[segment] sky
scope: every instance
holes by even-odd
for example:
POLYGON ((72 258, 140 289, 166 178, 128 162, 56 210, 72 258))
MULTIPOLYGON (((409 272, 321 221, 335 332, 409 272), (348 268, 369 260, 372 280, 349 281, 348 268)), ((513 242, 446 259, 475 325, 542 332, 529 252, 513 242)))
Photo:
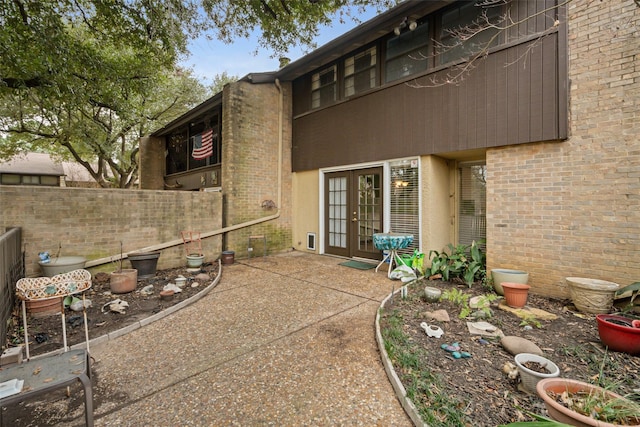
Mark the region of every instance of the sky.
MULTIPOLYGON (((258 55, 254 55, 259 32, 254 32, 249 39, 238 39, 232 44, 228 45, 216 40, 208 40, 204 37, 195 40, 188 46, 192 56, 182 62, 183 66, 193 69, 196 77, 206 84, 210 84, 215 76, 225 72, 231 76, 243 77, 252 72, 265 72, 279 70, 279 58, 270 58, 271 52, 261 48, 258 55)), ((342 25, 336 18, 332 27, 321 27, 319 34, 315 41, 319 47, 352 29, 359 25, 349 20, 342 25)), ((302 57, 306 53, 298 47, 292 47, 287 56, 293 61, 302 57)), ((375 16, 376 12, 375 8, 371 7, 365 13, 357 16, 363 23, 375 16)))

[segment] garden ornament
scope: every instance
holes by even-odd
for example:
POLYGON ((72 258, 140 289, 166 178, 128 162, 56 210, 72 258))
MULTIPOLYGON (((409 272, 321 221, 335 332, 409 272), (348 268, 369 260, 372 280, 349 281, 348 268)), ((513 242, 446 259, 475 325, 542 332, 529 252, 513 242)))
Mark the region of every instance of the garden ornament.
POLYGON ((431 337, 440 338, 444 333, 444 332, 441 328, 434 325, 429 325, 425 322, 422 322, 420 325, 427 335, 427 336, 431 337))

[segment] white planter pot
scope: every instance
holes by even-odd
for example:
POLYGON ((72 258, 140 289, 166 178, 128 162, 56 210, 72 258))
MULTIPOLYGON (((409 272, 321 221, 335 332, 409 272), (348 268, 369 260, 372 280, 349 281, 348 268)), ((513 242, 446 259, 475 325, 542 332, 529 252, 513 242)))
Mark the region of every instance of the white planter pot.
POLYGON ((538 382, 543 379, 549 378, 558 377, 560 373, 558 366, 548 359, 538 355, 527 353, 520 353, 515 356, 514 360, 520 374, 522 387, 529 393, 536 393, 536 387, 538 382), (535 362, 545 367, 550 373, 543 373, 534 371, 524 366, 524 364, 528 362, 535 362))

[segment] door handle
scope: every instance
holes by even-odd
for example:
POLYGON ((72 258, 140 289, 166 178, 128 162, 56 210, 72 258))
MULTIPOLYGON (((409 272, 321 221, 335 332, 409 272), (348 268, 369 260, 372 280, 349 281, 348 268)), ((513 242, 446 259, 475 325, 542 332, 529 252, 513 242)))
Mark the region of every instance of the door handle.
POLYGON ((357 212, 353 212, 353 215, 352 222, 356 222, 358 221, 357 216, 357 212))

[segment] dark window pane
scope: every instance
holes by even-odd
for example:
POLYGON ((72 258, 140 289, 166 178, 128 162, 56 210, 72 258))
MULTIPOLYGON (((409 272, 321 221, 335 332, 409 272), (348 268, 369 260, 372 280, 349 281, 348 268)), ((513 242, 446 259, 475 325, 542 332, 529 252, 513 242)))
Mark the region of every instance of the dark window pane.
POLYGON ((496 23, 500 21, 502 12, 501 7, 478 7, 475 2, 466 2, 462 5, 445 12, 442 16, 440 42, 437 51, 440 64, 445 64, 460 59, 470 57, 499 43, 496 39, 491 44, 491 39, 499 30, 488 27, 486 21, 496 23), (472 37, 463 37, 475 33, 472 37))

